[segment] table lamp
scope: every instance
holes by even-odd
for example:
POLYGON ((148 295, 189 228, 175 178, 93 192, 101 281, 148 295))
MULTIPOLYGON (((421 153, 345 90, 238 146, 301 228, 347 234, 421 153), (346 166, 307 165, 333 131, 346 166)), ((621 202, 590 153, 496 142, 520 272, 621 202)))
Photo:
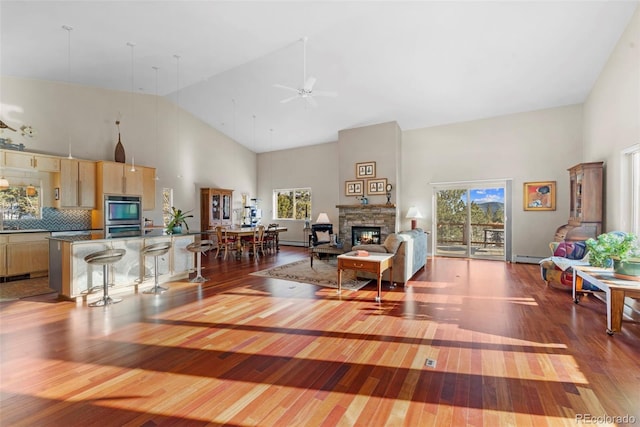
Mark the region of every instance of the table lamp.
POLYGON ((413 207, 410 207, 407 213, 406 218, 410 218, 411 220, 411 228, 412 230, 417 228, 417 219, 419 218, 423 218, 422 214, 419 211, 415 206, 411 206, 413 207))
POLYGON ((331 222, 327 214, 328 213, 321 212, 323 213, 320 213, 316 221, 316 223, 323 224, 323 223, 326 224, 331 223, 331 222))

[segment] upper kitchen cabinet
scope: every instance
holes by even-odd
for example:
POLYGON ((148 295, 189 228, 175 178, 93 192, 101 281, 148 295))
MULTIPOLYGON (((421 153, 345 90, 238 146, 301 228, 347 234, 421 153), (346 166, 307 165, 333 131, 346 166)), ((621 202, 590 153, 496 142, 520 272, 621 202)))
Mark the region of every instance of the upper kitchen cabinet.
POLYGON ((156 179, 155 181, 156 172, 155 168, 147 167, 142 167, 143 179, 143 196, 142 203, 144 211, 153 210, 155 209, 156 189, 156 179))
POLYGON ((129 164, 115 162, 101 161, 96 163, 97 190, 99 198, 103 194, 130 195, 134 195, 143 196, 143 176, 142 167, 137 167, 132 171, 132 166, 129 164))
POLYGON ((54 206, 59 209, 66 208, 95 209, 96 205, 96 163, 92 161, 73 159, 60 159, 60 173, 54 175, 54 185, 57 189, 57 197, 54 201, 54 206))
POLYGON ((58 157, 11 150, 2 150, 0 155, 1 159, 1 163, 3 167, 36 171, 45 172, 60 172, 60 158, 58 157))

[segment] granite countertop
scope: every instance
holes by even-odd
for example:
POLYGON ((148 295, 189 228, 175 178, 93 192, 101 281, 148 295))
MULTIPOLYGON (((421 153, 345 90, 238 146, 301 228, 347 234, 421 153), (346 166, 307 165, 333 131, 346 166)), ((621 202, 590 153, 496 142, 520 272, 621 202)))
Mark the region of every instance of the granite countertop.
MULTIPOLYGON (((48 239, 69 242, 78 242, 85 241, 106 240, 104 241, 147 238, 160 237, 169 237, 173 234, 168 234, 164 229, 156 228, 142 230, 144 231, 137 235, 131 235, 119 237, 105 238, 104 231, 102 230, 88 230, 87 232, 75 233, 56 232, 49 237, 48 239)), ((174 236, 180 236, 199 235, 203 233, 199 231, 192 231, 185 233, 177 234, 174 236)))

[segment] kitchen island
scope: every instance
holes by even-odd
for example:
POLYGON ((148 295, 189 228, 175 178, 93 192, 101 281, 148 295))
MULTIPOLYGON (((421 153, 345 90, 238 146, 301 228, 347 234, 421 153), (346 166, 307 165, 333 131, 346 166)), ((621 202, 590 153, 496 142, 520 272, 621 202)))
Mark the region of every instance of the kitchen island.
POLYGON ((202 234, 197 232, 170 235, 159 229, 145 230, 136 236, 105 238, 103 231, 93 231, 85 233, 63 234, 55 234, 49 237, 49 284, 52 289, 56 290, 61 298, 83 302, 100 298, 103 280, 103 266, 90 265, 83 260, 88 254, 109 249, 123 249, 127 252, 120 261, 112 265, 109 276, 114 284, 109 290, 110 294, 138 292, 139 288, 153 287, 154 258, 142 256, 142 251, 145 246, 156 243, 171 242, 172 246, 170 251, 158 259, 159 280, 163 282, 187 278, 194 266, 194 254, 185 248, 202 234), (95 288, 97 292, 90 292, 95 288))

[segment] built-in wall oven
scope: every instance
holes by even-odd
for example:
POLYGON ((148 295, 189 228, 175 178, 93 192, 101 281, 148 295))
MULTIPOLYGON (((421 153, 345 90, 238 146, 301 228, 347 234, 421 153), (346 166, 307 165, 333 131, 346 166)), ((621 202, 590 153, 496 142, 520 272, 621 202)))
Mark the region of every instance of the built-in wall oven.
POLYGON ((141 198, 137 196, 124 196, 106 195, 104 202, 104 230, 106 238, 134 236, 140 235, 142 231, 142 209, 141 198))

